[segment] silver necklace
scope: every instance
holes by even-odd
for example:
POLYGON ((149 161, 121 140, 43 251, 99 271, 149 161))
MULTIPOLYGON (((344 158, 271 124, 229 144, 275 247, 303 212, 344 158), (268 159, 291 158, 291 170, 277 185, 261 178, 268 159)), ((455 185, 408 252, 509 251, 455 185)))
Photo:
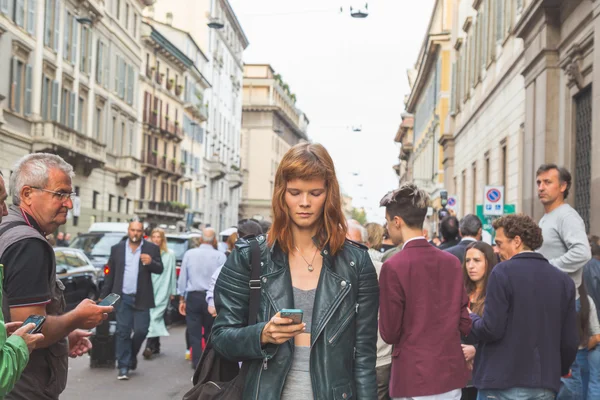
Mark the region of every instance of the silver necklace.
POLYGON ((314 270, 313 265, 318 249, 317 247, 316 249, 311 262, 310 263, 306 260, 297 246, 294 246, 297 251, 302 258, 307 264, 307 267, 309 272, 313 272, 314 270))

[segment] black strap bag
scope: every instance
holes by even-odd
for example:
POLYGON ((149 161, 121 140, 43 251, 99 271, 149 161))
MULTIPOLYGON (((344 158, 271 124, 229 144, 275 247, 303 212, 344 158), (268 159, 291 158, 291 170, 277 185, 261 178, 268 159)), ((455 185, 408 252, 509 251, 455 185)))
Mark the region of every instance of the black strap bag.
MULTIPOLYGON (((211 337, 209 339, 194 374, 193 381, 194 387, 184 395, 183 400, 241 400, 243 396, 243 391, 249 363, 244 363, 240 370, 238 362, 225 359, 218 354, 213 347, 211 337)), ((249 311, 248 326, 255 324, 260 302, 260 249, 256 239, 250 239, 251 253, 251 277, 249 284, 251 290, 249 304, 249 311)))

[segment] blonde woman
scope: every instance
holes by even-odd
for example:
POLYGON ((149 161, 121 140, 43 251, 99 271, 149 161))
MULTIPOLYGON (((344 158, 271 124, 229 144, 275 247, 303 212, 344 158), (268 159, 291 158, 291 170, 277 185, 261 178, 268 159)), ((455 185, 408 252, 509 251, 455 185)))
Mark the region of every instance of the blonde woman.
POLYGON ((366 244, 369 249, 368 251, 370 256, 373 261, 381 261, 383 254, 381 251, 383 239, 385 231, 384 227, 382 225, 375 223, 367 223, 365 226, 367 230, 368 234, 368 240, 366 244))
POLYGON ((164 230, 157 228, 152 231, 151 237, 151 241, 159 247, 164 270, 162 274, 152 274, 152 281, 154 293, 155 307, 150 310, 150 325, 147 337, 146 348, 143 353, 144 359, 150 359, 152 355, 160 353, 160 336, 169 336, 164 321, 164 315, 170 300, 176 293, 176 260, 175 255, 172 251, 168 249, 164 230))

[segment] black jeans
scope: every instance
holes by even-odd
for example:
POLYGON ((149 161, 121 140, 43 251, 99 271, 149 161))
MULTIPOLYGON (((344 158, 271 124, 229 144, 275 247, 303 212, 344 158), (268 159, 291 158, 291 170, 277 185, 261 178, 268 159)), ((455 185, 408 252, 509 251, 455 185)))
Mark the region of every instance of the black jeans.
POLYGON ((204 327, 204 339, 208 340, 213 326, 214 318, 208 313, 208 305, 206 301, 206 291, 195 291, 188 293, 186 301, 186 321, 189 334, 189 338, 192 351, 192 366, 195 370, 202 354, 202 340, 203 336, 202 331, 204 327))
POLYGON ((116 331, 116 356, 118 363, 118 368, 131 368, 135 363, 134 361, 147 335, 150 323, 150 314, 148 309, 139 309, 135 308, 135 297, 124 294, 116 308, 116 320, 117 324, 116 331))

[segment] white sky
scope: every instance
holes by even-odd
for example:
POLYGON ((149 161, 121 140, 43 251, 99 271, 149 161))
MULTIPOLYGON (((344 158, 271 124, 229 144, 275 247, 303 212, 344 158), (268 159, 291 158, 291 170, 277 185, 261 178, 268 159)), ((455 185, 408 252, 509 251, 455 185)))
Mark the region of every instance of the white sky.
POLYGON ((351 2, 344 0, 230 0, 250 43, 244 54, 245 63, 269 63, 297 96, 297 106, 306 113, 310 121, 308 134, 312 141, 323 144, 332 156, 343 191, 352 196, 354 207, 366 207, 369 221, 384 223, 384 211, 378 207, 380 198, 399 184, 392 167, 397 161, 399 148, 393 140, 400 123, 404 97, 409 91, 406 70, 413 66, 423 41, 433 6, 434 0, 368 0, 369 16, 365 19, 352 19, 349 14, 349 6, 364 6, 363 2, 351 2), (362 126, 362 132, 352 132, 352 126, 362 126))

